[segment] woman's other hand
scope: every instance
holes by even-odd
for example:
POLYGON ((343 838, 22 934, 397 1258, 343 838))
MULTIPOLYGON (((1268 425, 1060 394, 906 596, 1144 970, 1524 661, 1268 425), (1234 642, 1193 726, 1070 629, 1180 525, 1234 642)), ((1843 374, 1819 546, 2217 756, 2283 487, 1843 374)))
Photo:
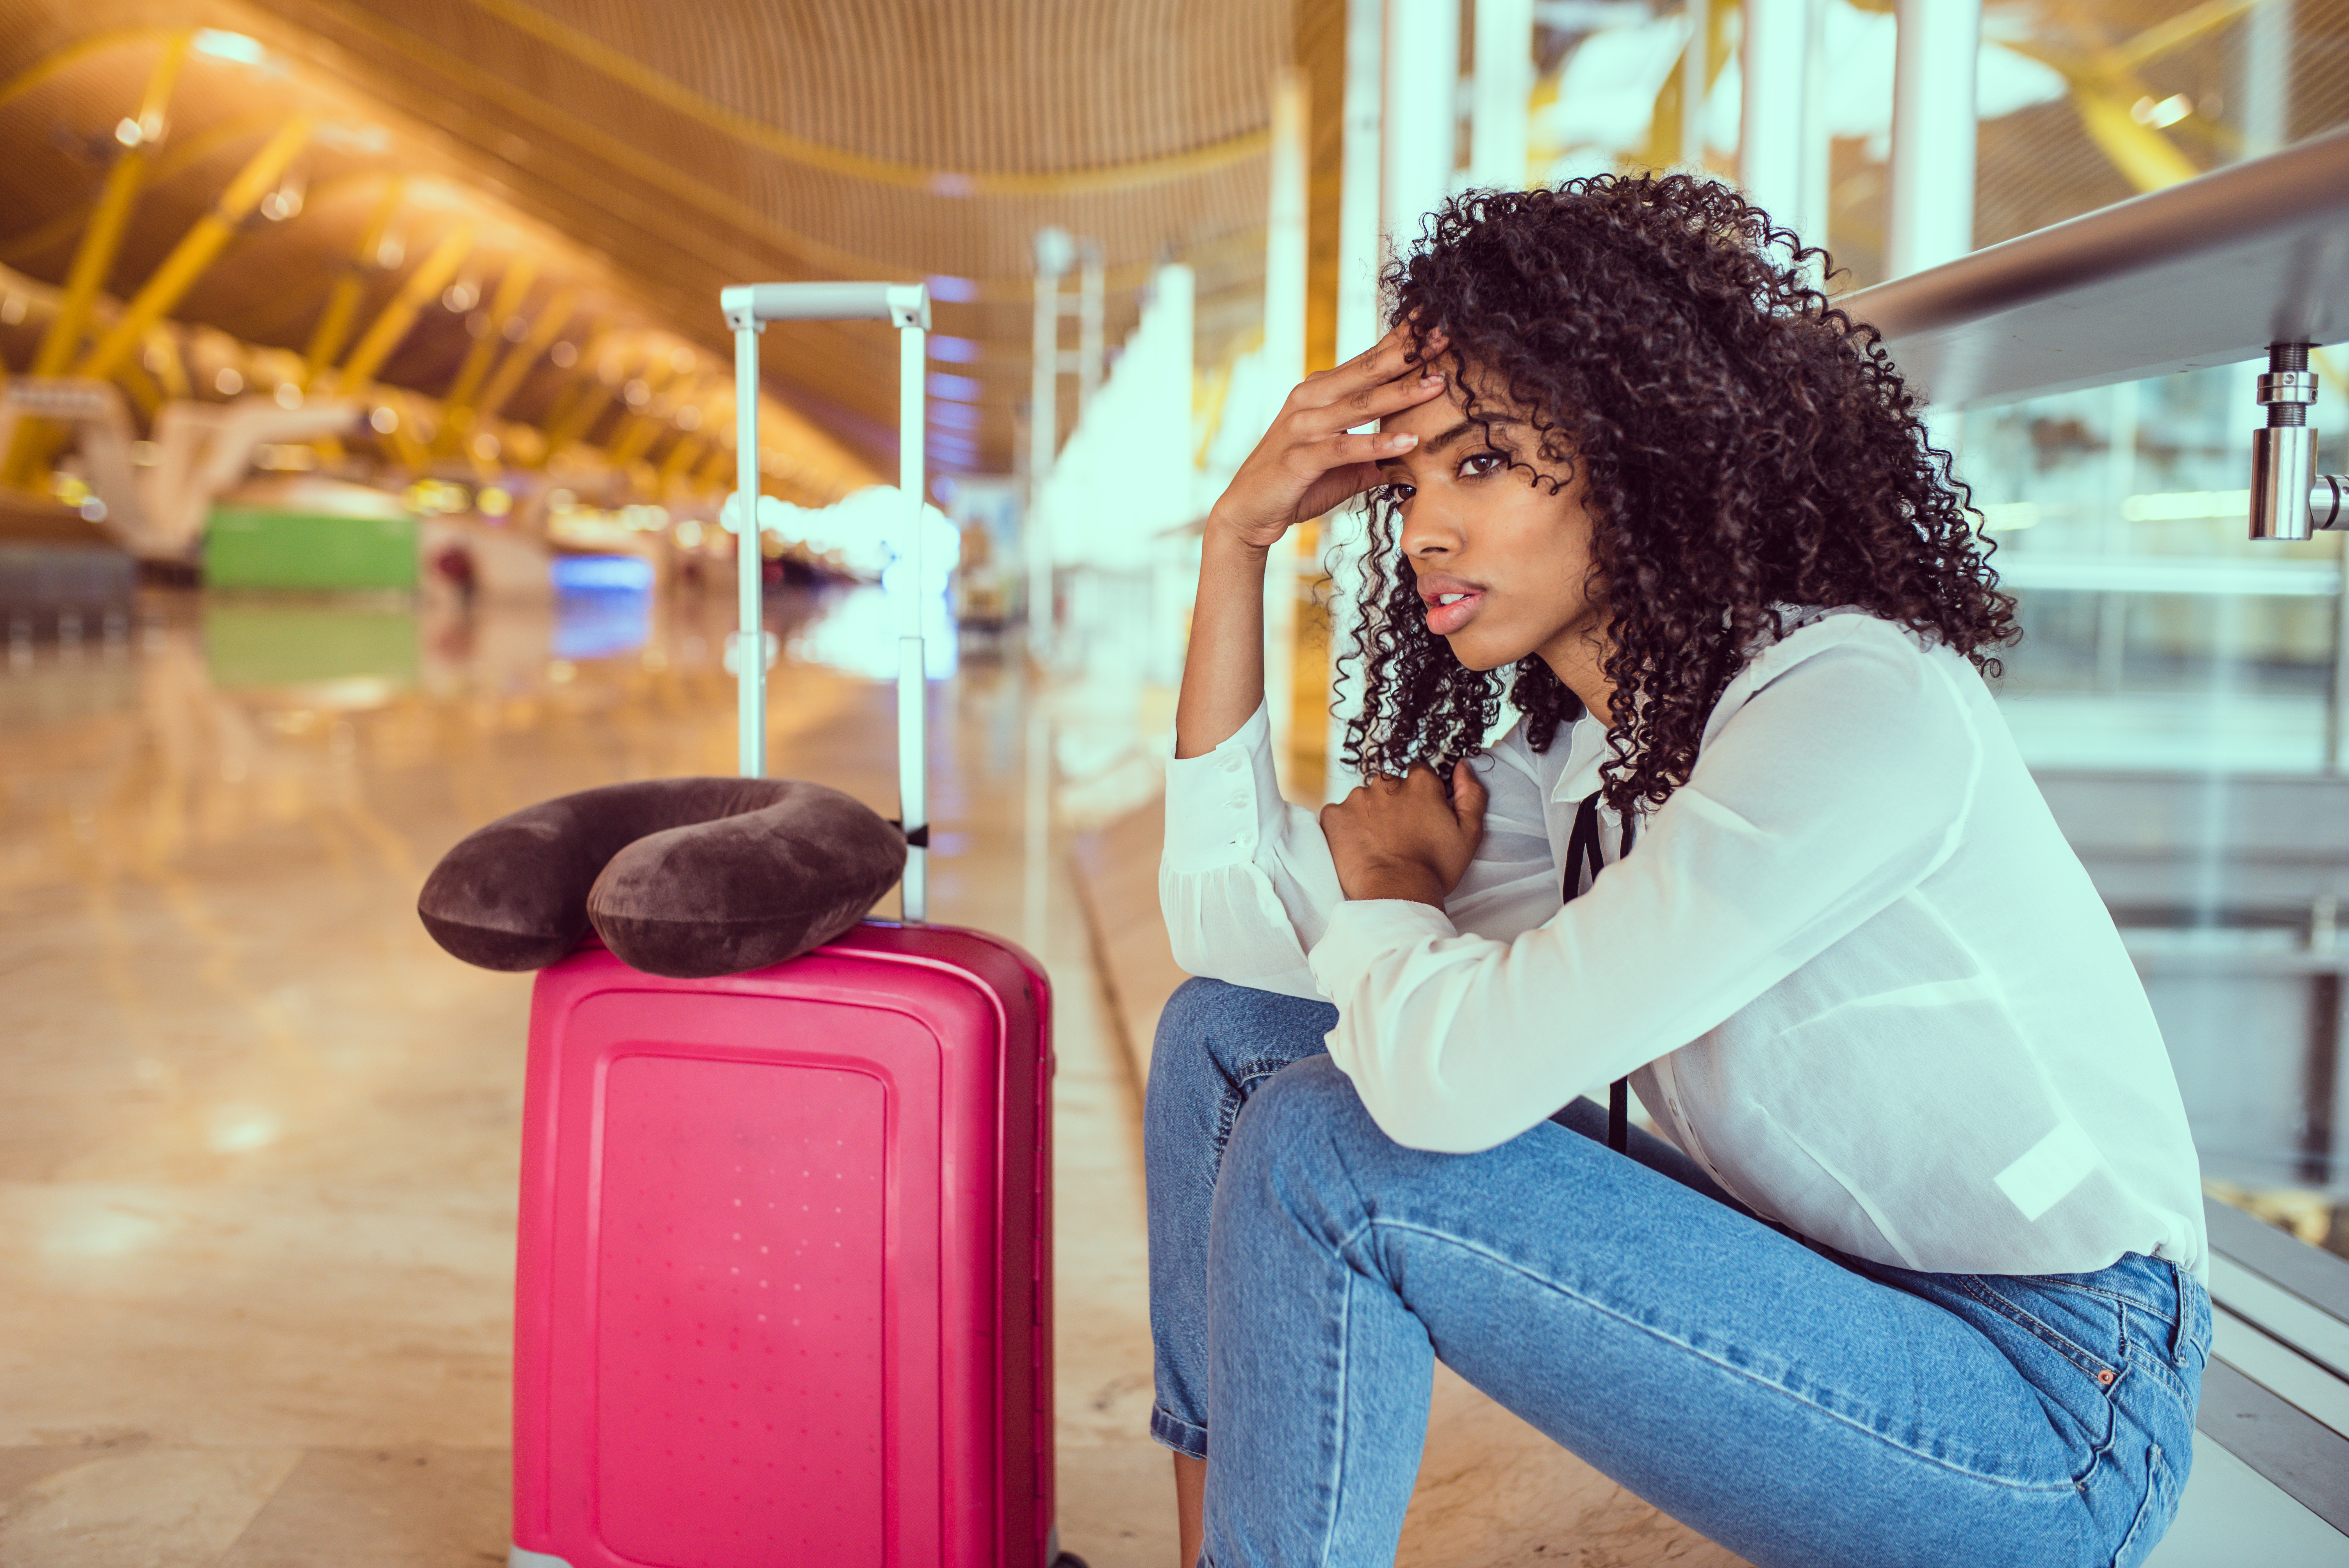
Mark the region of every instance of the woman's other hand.
POLYGON ((1481 838, 1488 793, 1465 759, 1455 765, 1448 799, 1440 776, 1424 764, 1413 766, 1402 779, 1374 779, 1355 789, 1342 800, 1323 808, 1319 818, 1345 896, 1350 900, 1396 898, 1423 903, 1438 908, 1464 874, 1481 838))
POLYGON ((1239 469, 1210 513, 1209 531, 1222 531, 1256 550, 1269 550, 1293 525, 1326 513, 1382 481, 1377 461, 1409 450, 1416 437, 1378 432, 1350 434, 1350 428, 1439 397, 1445 381, 1408 358, 1412 340, 1399 325, 1371 349, 1330 370, 1315 374, 1293 389, 1270 428, 1239 469))

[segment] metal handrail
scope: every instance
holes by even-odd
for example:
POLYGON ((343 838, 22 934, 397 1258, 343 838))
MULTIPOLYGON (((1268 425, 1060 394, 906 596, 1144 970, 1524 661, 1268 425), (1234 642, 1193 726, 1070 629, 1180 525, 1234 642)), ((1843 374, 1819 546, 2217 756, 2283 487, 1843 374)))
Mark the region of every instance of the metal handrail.
POLYGON ((1967 407, 2242 361, 2280 342, 2325 343, 2349 337, 2349 128, 1979 250, 1948 263, 1848 294, 1836 303, 1853 318, 1877 326, 1909 379, 1940 407, 1967 407))

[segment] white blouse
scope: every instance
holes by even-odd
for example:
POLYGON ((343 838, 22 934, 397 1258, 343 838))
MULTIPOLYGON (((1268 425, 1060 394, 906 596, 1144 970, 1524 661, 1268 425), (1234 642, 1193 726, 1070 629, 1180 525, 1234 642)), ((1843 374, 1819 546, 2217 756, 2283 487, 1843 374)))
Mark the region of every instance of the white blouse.
MULTIPOLYGON (((1443 913, 1409 900, 1346 901, 1315 814, 1279 798, 1262 709, 1212 753, 1170 764, 1161 901, 1177 960, 1191 974, 1337 1004, 1328 1047, 1380 1127, 1405 1146, 1466 1153, 1501 1143, 1624 1074, 1665 1133, 1743 1203, 1812 1239, 1882 1264, 1947 1273, 2090 1273, 2135 1250, 2208 1275, 2198 1164, 2178 1086, 2145 993, 2106 910, 2049 812, 1987 690, 1961 655, 1852 610, 1815 616, 1754 657, 1710 714, 1692 774, 1580 898, 1562 903, 1560 869, 1579 801, 1598 788, 1604 727, 1588 717, 1537 754, 1516 727, 1475 765, 1491 794, 1482 844, 1443 913)), ((1620 825, 1602 806, 1602 852, 1616 856, 1620 825)))

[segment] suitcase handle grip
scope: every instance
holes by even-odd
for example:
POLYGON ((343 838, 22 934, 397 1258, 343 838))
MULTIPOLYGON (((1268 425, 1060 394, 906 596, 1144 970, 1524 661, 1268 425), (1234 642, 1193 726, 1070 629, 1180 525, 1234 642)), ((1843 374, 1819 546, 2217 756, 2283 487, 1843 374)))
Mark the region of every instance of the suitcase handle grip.
POLYGON ((885 321, 898 329, 900 340, 900 492, 914 511, 906 533, 910 591, 902 595, 898 700, 900 820, 909 849, 901 885, 902 918, 914 925, 926 920, 928 828, 926 810, 926 686, 923 637, 923 532, 926 485, 926 340, 931 318, 926 284, 823 282, 736 284, 720 290, 720 307, 736 341, 738 581, 741 653, 737 661, 739 770, 744 777, 763 777, 766 769, 762 558, 760 545, 759 335, 769 321, 885 321))

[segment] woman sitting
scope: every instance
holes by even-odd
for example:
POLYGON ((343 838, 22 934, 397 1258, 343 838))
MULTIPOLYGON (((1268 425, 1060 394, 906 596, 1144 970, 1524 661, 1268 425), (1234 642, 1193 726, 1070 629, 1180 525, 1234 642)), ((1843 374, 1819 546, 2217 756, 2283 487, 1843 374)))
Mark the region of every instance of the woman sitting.
POLYGON ((2197 1160, 2162 1038, 2115 927, 2043 801, 1982 679, 2016 632, 1952 475, 1871 331, 1827 305, 1788 233, 1711 181, 1601 177, 1547 191, 1459 198, 1384 279, 1396 325, 1372 351, 1300 385, 1210 515, 1170 779, 1162 903, 1188 982, 1162 1016, 1146 1107, 1157 1437, 1174 1449, 1185 1567, 1389 1563, 1414 1481, 1436 1358, 1647 1501, 1760 1565, 2136 1564, 2167 1529, 2186 1479, 2209 1321, 2197 1160), (1364 690, 1344 751, 1367 781, 1318 818, 1278 796, 1264 717, 1261 604, 1268 552, 1288 528, 1369 494, 1371 521, 1353 665, 1364 690), (1589 1095, 1626 1078, 1662 1136, 1617 1133, 1589 1095))

